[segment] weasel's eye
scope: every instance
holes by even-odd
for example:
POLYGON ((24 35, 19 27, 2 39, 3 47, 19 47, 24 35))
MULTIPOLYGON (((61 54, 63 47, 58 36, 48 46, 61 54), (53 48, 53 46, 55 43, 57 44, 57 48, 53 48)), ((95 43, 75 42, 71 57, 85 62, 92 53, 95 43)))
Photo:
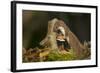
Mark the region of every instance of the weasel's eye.
POLYGON ((58 34, 62 32, 58 29, 57 32, 58 34))

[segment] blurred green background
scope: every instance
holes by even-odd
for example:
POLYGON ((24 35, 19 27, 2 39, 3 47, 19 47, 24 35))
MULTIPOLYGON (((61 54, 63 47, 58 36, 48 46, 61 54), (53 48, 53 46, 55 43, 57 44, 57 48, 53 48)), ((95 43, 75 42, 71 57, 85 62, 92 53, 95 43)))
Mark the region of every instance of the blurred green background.
POLYGON ((82 43, 86 40, 87 41, 91 41, 91 37, 90 39, 91 35, 91 14, 87 13, 77 13, 71 12, 73 13, 69 12, 71 13, 65 12, 57 12, 43 11, 23 10, 22 21, 23 19, 23 38, 22 36, 23 40, 22 39, 23 43, 23 48, 29 49, 27 48, 33 48, 39 45, 39 43, 46 35, 47 31, 48 21, 49 21, 54 18, 57 18, 63 20, 67 25, 68 27, 69 25, 70 30, 77 36, 82 43))

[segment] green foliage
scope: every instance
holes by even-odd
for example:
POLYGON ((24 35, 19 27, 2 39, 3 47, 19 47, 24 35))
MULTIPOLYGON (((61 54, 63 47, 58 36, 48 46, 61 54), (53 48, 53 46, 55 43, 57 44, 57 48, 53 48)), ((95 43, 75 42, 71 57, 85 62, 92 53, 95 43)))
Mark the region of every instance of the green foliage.
POLYGON ((69 52, 65 54, 62 54, 58 52, 54 53, 56 52, 51 52, 48 56, 46 61, 61 61, 74 60, 75 59, 75 55, 74 57, 73 53, 69 53, 69 52))

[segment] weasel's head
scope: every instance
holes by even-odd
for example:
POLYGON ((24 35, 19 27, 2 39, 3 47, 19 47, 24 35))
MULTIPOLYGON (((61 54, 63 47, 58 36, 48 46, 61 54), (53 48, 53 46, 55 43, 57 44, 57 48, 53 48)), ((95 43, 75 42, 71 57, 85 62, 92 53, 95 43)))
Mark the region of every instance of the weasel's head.
POLYGON ((65 32, 67 36, 69 29, 67 25, 66 26, 65 22, 56 18, 53 19, 48 22, 48 28, 49 32, 56 32, 57 34, 58 31, 62 32, 63 35, 65 35, 65 32))
POLYGON ((61 20, 57 20, 59 21, 56 21, 55 25, 54 23, 53 31, 57 33, 58 34, 63 34, 65 37, 65 30, 64 25, 65 23, 61 20))
POLYGON ((54 25, 53 31, 56 32, 58 31, 58 28, 65 36, 65 34, 68 35, 68 33, 70 30, 68 26, 66 25, 64 21, 60 20, 56 21, 56 23, 54 25))
POLYGON ((57 34, 63 34, 61 35, 65 36, 65 29, 61 26, 60 25, 57 29, 57 34))

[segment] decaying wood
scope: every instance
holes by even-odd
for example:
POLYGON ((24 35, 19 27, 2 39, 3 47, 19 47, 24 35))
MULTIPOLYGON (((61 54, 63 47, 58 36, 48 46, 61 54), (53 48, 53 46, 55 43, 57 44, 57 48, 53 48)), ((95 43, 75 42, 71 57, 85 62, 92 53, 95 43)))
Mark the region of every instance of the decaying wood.
POLYGON ((40 43, 40 45, 42 45, 46 46, 46 43, 48 43, 50 48, 53 50, 57 51, 58 50, 57 47, 58 49, 56 42, 56 34, 53 30, 55 24, 58 20, 59 19, 54 19, 48 22, 48 31, 46 36, 40 43))
POLYGON ((81 59, 81 58, 84 54, 84 49, 86 52, 87 49, 79 40, 77 37, 69 28, 62 20, 59 20, 55 18, 53 19, 52 20, 48 22, 48 31, 46 37, 40 42, 40 46, 41 45, 47 46, 45 45, 49 46, 45 43, 48 43, 50 48, 53 50, 56 50, 57 52, 58 49, 56 41, 56 32, 55 32, 57 29, 57 27, 62 26, 65 30, 65 35, 68 42, 70 46, 74 51, 75 54, 77 58, 81 59))
POLYGON ((40 61, 44 61, 46 59, 46 55, 47 57, 50 52, 51 51, 50 48, 40 49, 35 49, 29 48, 31 49, 27 50, 24 48, 23 49, 23 57, 26 62, 30 61, 31 62, 36 61, 34 60, 38 61, 36 60, 40 61))

